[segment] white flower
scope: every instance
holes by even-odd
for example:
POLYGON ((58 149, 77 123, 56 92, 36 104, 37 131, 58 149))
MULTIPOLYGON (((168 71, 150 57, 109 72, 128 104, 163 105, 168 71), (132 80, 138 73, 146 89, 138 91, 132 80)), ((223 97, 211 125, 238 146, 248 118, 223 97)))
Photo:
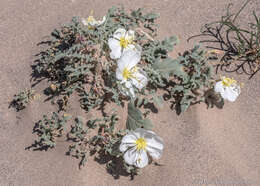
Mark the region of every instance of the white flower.
POLYGON ((135 47, 134 42, 134 31, 131 30, 127 31, 125 29, 121 28, 118 28, 113 35, 113 38, 109 38, 108 43, 109 47, 111 50, 110 57, 113 59, 117 59, 121 57, 122 53, 130 49, 136 49, 141 50, 139 46, 137 44, 135 47))
POLYGON ((149 159, 147 154, 148 152, 150 156, 155 159, 159 159, 161 157, 163 148, 163 142, 161 138, 157 136, 154 132, 140 128, 139 128, 134 131, 130 131, 128 134, 123 137, 120 146, 120 151, 125 153, 124 154, 124 159, 127 164, 136 166, 137 167, 141 168, 145 167, 148 163, 149 159))
MULTIPOLYGON (((118 61, 118 67, 116 71, 116 78, 121 81, 121 83, 125 85, 125 86, 130 92, 132 97, 135 97, 134 89, 133 86, 139 89, 141 89, 146 86, 148 81, 146 75, 145 77, 145 72, 136 66, 138 62, 139 62, 141 58, 141 53, 136 50, 127 50, 118 61)), ((128 95, 128 92, 125 93, 128 95)))
POLYGON ((96 20, 95 19, 93 16, 89 16, 88 18, 82 18, 82 21, 83 25, 88 26, 89 29, 93 29, 93 28, 101 25, 105 22, 106 18, 106 16, 103 16, 103 19, 98 21, 96 20))
POLYGON ((221 81, 217 82, 214 89, 216 90, 214 91, 220 93, 223 99, 227 99, 229 101, 234 102, 239 95, 241 90, 240 91, 240 86, 238 84, 236 80, 229 78, 223 77, 222 76, 221 81))

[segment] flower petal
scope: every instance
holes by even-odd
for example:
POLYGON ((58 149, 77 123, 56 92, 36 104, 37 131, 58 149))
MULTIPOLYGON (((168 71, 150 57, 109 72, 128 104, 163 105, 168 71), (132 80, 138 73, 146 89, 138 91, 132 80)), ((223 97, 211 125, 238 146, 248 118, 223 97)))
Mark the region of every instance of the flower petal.
POLYGON ((224 91, 224 86, 222 82, 223 81, 220 81, 216 83, 214 88, 215 92, 219 93, 223 93, 224 91))
POLYGON ((123 53, 129 50, 135 50, 135 45, 131 44, 130 44, 125 47, 127 48, 124 48, 123 53))
POLYGON ((148 81, 147 77, 145 76, 143 71, 142 71, 143 73, 137 72, 133 74, 134 78, 131 79, 133 84, 136 88, 141 89, 147 85, 148 81))
POLYGON ((126 31, 126 30, 122 28, 118 28, 113 35, 114 38, 118 40, 120 40, 121 37, 125 37, 126 31))
POLYGON ((138 157, 138 153, 136 148, 132 148, 128 150, 124 153, 124 156, 123 156, 126 163, 130 165, 134 165, 138 157))
POLYGON ((132 144, 125 143, 121 143, 119 147, 119 150, 122 152, 124 152, 129 149, 134 147, 136 145, 134 144, 130 143, 132 144))
POLYGON ((234 85, 236 86, 231 86, 233 87, 233 91, 234 91, 239 95, 241 93, 241 89, 239 85, 234 85))
POLYGON ((126 33, 125 38, 128 40, 133 41, 134 39, 134 31, 132 30, 128 30, 126 33))
POLYGON ((125 92, 127 96, 130 96, 134 98, 135 96, 134 88, 132 87, 132 83, 130 81, 126 81, 125 84, 125 86, 127 90, 125 92))
POLYGON ((123 72, 121 68, 120 70, 119 66, 116 70, 116 77, 117 79, 122 81, 123 80, 124 80, 123 76, 123 72))
POLYGON ((133 132, 131 130, 129 133, 125 135, 122 139, 122 143, 135 143, 135 141, 140 137, 133 132))
POLYGON ((126 88, 132 88, 132 86, 131 82, 127 81, 125 83, 126 88))
POLYGON ((89 25, 93 27, 98 26, 98 22, 96 20, 92 20, 94 21, 88 22, 88 26, 89 25))
POLYGON ((118 61, 118 66, 124 66, 128 68, 129 70, 135 66, 136 66, 138 62, 139 62, 141 58, 141 54, 138 51, 134 50, 126 50, 122 55, 122 56, 118 61))
POLYGON ((81 20, 83 25, 86 25, 84 26, 88 25, 87 19, 83 18, 81 20))
MULTIPOLYGON (((122 60, 122 56, 117 62, 118 67, 121 71, 123 74, 124 69, 127 68, 127 63, 123 61, 125 60, 122 60)), ((122 55, 123 57, 123 54, 122 55)))
POLYGON ((119 41, 113 38, 109 38, 108 43, 110 50, 111 48, 110 56, 112 59, 116 59, 120 58, 121 54, 121 47, 119 41))
POLYGON ((159 136, 152 134, 150 134, 146 133, 144 138, 145 138, 147 142, 147 146, 161 150, 163 150, 163 145, 164 147, 163 142, 163 141, 159 136))
POLYGON ((133 97, 136 95, 132 95, 132 91, 131 93, 132 88, 128 88, 130 89, 123 87, 122 86, 122 90, 121 93, 125 96, 129 96, 133 97))
POLYGON ((137 159, 136 160, 134 165, 139 168, 142 168, 146 166, 147 164, 148 166, 148 157, 146 151, 142 150, 140 151, 138 151, 137 159))
POLYGON ((231 102, 234 102, 237 98, 240 92, 240 86, 238 90, 238 87, 226 87, 224 92, 222 94, 221 92, 221 97, 222 95, 223 99, 225 99, 231 102))
POLYGON ((162 155, 163 149, 164 148, 163 141, 159 136, 148 134, 150 135, 146 135, 145 137, 147 144, 147 145, 146 149, 151 156, 155 159, 159 159, 162 155))
POLYGON ((163 153, 163 151, 162 150, 150 147, 147 147, 147 151, 152 158, 157 160, 160 159, 163 153))
POLYGON ((98 26, 102 25, 106 20, 106 16, 103 16, 102 20, 97 21, 97 25, 98 23, 97 27, 98 26))
POLYGON ((131 132, 129 133, 123 137, 119 148, 121 152, 123 152, 130 148, 135 146, 136 145, 135 142, 138 138, 137 137, 133 132, 131 132))
POLYGON ((145 134, 149 134, 149 130, 146 130, 142 128, 138 128, 134 130, 134 133, 140 137, 138 138, 144 138, 145 134))
POLYGON ((141 46, 136 44, 137 45, 132 44, 128 44, 130 45, 127 45, 127 47, 123 49, 123 53, 129 50, 134 50, 135 52, 139 52, 140 56, 142 51, 142 50, 141 46))
POLYGON ((131 96, 133 98, 135 98, 135 94, 134 89, 135 88, 131 87, 130 86, 129 91, 131 95, 128 96, 131 96))

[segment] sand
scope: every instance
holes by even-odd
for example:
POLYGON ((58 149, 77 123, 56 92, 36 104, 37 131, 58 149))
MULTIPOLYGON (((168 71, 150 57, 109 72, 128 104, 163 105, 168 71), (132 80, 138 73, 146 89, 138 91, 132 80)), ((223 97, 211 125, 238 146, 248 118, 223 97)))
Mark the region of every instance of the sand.
MULTIPOLYGON (((260 185, 260 117, 259 113, 260 103, 260 73, 249 81, 246 75, 231 74, 236 78, 245 83, 240 96, 235 103, 227 103, 222 110, 216 108, 207 110, 206 104, 195 105, 182 115, 178 116, 167 107, 159 109, 159 118, 157 114, 150 115, 156 125, 154 130, 165 140, 164 156, 159 161, 163 166, 149 166, 143 169, 142 175, 138 176, 133 180, 123 175, 116 180, 107 172, 104 164, 99 164, 90 158, 85 168, 79 170, 77 160, 65 155, 67 148, 67 143, 59 142, 55 149, 45 152, 24 150, 37 137, 31 133, 35 122, 41 119, 42 115, 55 109, 48 102, 42 103, 43 99, 34 102, 21 112, 17 113, 12 109, 8 109, 8 105, 14 94, 22 89, 31 87, 31 66, 35 59, 34 55, 42 49, 36 44, 41 41, 54 29, 71 20, 72 16, 81 16, 85 17, 94 9, 94 16, 101 16, 113 5, 124 4, 126 9, 131 9, 143 7, 149 10, 153 9, 161 15, 159 37, 174 35, 178 36, 181 42, 175 49, 175 54, 192 47, 196 40, 189 43, 185 42, 187 38, 198 33, 201 25, 215 20, 225 13, 225 7, 230 2, 234 4, 233 9, 238 9, 244 1, 240 0, 163 0, 159 1, 153 0, 112 1, 62 0, 53 1, 49 0, 0 0, 0 59, 1 63, 0 78, 0 186, 8 186, 94 186, 127 185, 150 186, 155 185, 170 186, 215 185, 220 182, 224 185, 260 185)), ((248 19, 252 9, 260 13, 260 2, 256 0, 251 2, 242 14, 243 18, 248 19)), ((48 83, 42 82, 33 88, 40 93, 48 83)), ((75 109, 76 114, 85 114, 79 109, 75 109)))

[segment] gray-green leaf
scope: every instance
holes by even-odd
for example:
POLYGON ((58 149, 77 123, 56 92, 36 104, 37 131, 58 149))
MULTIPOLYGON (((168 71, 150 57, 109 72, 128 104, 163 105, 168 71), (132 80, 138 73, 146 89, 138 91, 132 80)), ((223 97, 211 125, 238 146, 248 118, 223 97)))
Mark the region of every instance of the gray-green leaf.
POLYGON ((152 122, 148 119, 143 119, 142 113, 139 109, 135 107, 133 102, 129 102, 128 105, 128 115, 126 123, 126 128, 130 130, 134 130, 138 128, 140 128, 151 129, 153 126, 152 122))
POLYGON ((175 60, 170 58, 166 58, 166 59, 162 61, 158 61, 153 64, 152 67, 152 68, 158 72, 162 75, 168 75, 166 76, 172 75, 176 75, 180 77, 185 77, 187 75, 184 70, 183 67, 184 66, 180 64, 178 60, 175 60))
POLYGON ((157 106, 161 108, 163 107, 163 101, 164 101, 162 97, 163 96, 153 96, 153 100, 156 106, 157 106))

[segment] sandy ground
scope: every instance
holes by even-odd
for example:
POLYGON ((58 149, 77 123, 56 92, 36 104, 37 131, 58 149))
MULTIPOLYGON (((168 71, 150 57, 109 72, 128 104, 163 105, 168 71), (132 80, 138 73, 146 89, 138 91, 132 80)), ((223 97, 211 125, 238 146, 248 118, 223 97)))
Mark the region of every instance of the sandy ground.
MULTIPOLYGON (((193 43, 186 43, 186 39, 190 36, 198 33, 201 25, 214 20, 225 12, 226 5, 231 1, 234 5, 234 9, 239 8, 243 2, 242 0, 159 0, 105 1, 99 0, 93 1, 78 0, 0 0, 0 60, 1 64, 0 77, 0 185, 31 186, 76 186, 135 185, 142 186, 163 185, 180 186, 203 185, 215 185, 214 179, 226 185, 260 185, 260 117, 259 113, 260 103, 260 74, 256 75, 250 82, 245 75, 233 75, 246 84, 240 96, 236 103, 227 103, 223 110, 213 109, 207 110, 204 104, 195 106, 183 115, 178 116, 168 108, 159 109, 160 118, 156 115, 151 116, 156 124, 155 130, 165 141, 164 155, 159 162, 164 165, 159 167, 151 166, 144 168, 143 174, 130 181, 129 177, 120 176, 120 179, 115 179, 106 172, 105 166, 90 159, 83 170, 78 170, 77 161, 65 155, 67 144, 62 142, 58 143, 56 149, 45 152, 38 152, 26 151, 25 147, 31 144, 36 136, 31 135, 34 124, 45 113, 53 110, 49 103, 41 103, 42 100, 36 101, 23 111, 18 113, 8 107, 8 103, 14 94, 32 84, 30 81, 31 65, 35 59, 34 55, 41 49, 35 45, 55 28, 68 21, 74 16, 87 16, 92 9, 96 16, 101 16, 113 5, 123 4, 128 9, 142 7, 155 10, 160 13, 160 37, 173 35, 177 35, 181 41, 175 51, 182 51, 191 47, 193 43)), ((245 10, 242 16, 247 19, 251 10, 255 9, 260 14, 260 1, 254 0, 245 10)), ((39 92, 44 88, 44 82, 34 88, 39 92)), ((76 110, 77 114, 81 114, 81 110, 76 110)))

